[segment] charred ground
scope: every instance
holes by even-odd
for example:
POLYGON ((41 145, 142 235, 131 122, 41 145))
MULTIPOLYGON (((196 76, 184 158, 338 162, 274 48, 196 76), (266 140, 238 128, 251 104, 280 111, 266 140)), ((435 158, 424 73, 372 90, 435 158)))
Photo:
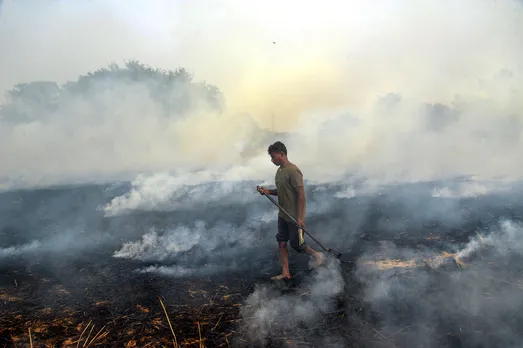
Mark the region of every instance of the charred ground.
POLYGON ((330 230, 321 238, 344 254, 338 266, 344 282, 342 292, 330 298, 328 305, 314 301, 314 294, 302 292, 304 284, 315 275, 308 270, 306 258, 291 253, 291 268, 296 277, 292 284, 271 284, 267 279, 280 270, 273 238, 273 221, 248 223, 254 209, 275 213, 263 200, 250 206, 213 203, 200 207, 161 212, 135 210, 125 215, 106 217, 100 208, 113 198, 127 192, 130 187, 122 186, 89 186, 3 193, 0 197, 2 212, 0 283, 0 346, 152 346, 239 347, 256 345, 245 323, 253 320, 242 313, 250 296, 263 287, 273 296, 292 296, 292 300, 325 307, 314 320, 297 320, 296 325, 287 326, 269 322, 269 333, 262 344, 273 347, 312 346, 343 347, 477 347, 513 347, 522 336, 515 334, 523 325, 523 316, 518 311, 519 302, 496 308, 523 291, 521 253, 514 248, 503 254, 489 249, 473 256, 465 269, 452 257, 442 258, 441 267, 430 267, 420 259, 452 251, 450 246, 463 246, 480 231, 492 228, 502 219, 518 221, 523 210, 514 189, 510 195, 460 199, 431 198, 417 189, 397 187, 383 189, 380 193, 356 198, 333 198, 343 187, 333 185, 309 190, 309 201, 320 202, 330 197, 334 201, 323 214, 319 206, 309 221, 310 231, 330 230), (204 215, 210 227, 217 225, 217 221, 229 221, 233 229, 248 229, 255 238, 243 244, 241 238, 213 239, 213 247, 197 244, 172 256, 137 259, 115 258, 113 253, 126 242, 139 239, 152 226, 161 231, 175 224, 190 224, 204 215), (366 268, 363 262, 381 260, 416 260, 416 267, 366 268), (201 271, 175 275, 136 271, 150 266, 179 267, 201 271), (456 302, 468 302, 476 308, 469 311, 456 308, 456 302), (411 208, 420 206, 425 210, 416 215, 411 208), (26 246, 35 241, 40 244, 33 249, 26 246), (377 289, 386 292, 386 296, 376 295, 377 289), (490 310, 492 319, 481 317, 490 310), (488 281, 477 281, 490 276, 488 281))

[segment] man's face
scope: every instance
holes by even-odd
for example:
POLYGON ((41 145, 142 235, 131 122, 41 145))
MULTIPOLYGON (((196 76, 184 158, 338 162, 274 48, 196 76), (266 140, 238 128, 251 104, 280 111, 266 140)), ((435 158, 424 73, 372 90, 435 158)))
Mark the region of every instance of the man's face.
POLYGON ((282 164, 284 154, 280 152, 271 152, 270 155, 272 163, 278 166, 282 164))

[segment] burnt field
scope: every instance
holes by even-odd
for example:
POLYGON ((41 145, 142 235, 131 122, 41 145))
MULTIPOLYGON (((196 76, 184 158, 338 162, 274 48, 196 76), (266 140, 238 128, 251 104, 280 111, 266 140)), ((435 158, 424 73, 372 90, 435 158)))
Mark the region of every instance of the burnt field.
POLYGON ((480 184, 463 181, 384 186, 350 180, 345 184, 308 186, 308 228, 325 244, 343 253, 343 257, 315 270, 309 269, 307 257, 290 251, 292 283, 272 282, 268 279, 281 270, 274 237, 276 212, 271 203, 254 192, 255 183, 210 183, 191 186, 179 185, 166 191, 156 184, 67 187, 1 193, 0 198, 0 347, 160 347, 164 346, 229 347, 516 347, 523 338, 523 250, 521 189, 517 184, 507 188, 485 183, 479 195, 465 191, 480 184))

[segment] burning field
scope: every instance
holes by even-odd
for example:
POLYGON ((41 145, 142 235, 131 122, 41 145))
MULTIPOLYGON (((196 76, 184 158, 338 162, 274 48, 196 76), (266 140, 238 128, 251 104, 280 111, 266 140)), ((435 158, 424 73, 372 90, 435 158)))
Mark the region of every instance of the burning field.
MULTIPOLYGON (((0 343, 0 347, 150 347, 496 348, 521 348, 523 340, 523 158, 523 65, 523 2, 519 0, 407 1, 218 1, 32 1, 0 1, 0 343), (325 265, 313 269, 307 256, 290 249, 291 282, 270 281, 282 271, 276 242, 277 208, 255 190, 258 184, 273 189, 276 169, 266 151, 275 140, 285 143, 290 160, 302 170, 305 181, 308 230, 324 245, 342 253, 341 258, 327 258, 325 265)), ((306 236, 305 240, 318 251, 320 247, 306 236)))
POLYGON ((4 347, 185 347, 406 347, 516 347, 522 337, 523 317, 520 310, 523 287, 522 230, 518 221, 522 206, 515 196, 499 193, 471 198, 444 198, 430 196, 438 182, 414 186, 375 188, 377 193, 347 198, 340 194, 348 185, 308 186, 310 205, 309 230, 325 243, 343 253, 342 259, 329 258, 325 266, 310 270, 307 257, 291 251, 292 282, 271 282, 269 278, 281 270, 274 240, 276 211, 255 192, 253 183, 212 183, 179 187, 160 199, 151 194, 145 199, 145 184, 89 186, 6 192, 0 196, 2 209, 0 295, 1 303, 0 346, 4 347), (225 198, 201 200, 213 193, 225 198))

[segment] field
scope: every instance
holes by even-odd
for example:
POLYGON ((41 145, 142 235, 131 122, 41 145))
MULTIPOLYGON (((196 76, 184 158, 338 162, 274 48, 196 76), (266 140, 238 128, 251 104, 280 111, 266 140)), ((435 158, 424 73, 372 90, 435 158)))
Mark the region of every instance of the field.
MULTIPOLYGON (((221 223, 208 223, 204 229, 196 224, 192 231, 200 231, 199 239, 187 244, 191 237, 178 228, 169 229, 174 223, 189 227, 197 211, 148 211, 137 209, 130 213, 110 216, 94 208, 128 191, 128 187, 113 188, 90 186, 86 187, 11 192, 2 194, 3 220, 0 274, 0 347, 295 347, 515 347, 522 334, 523 315, 517 310, 523 289, 520 232, 516 221, 519 208, 505 199, 462 199, 454 202, 467 217, 445 224, 435 220, 399 225, 408 215, 396 204, 402 196, 397 193, 330 206, 329 214, 311 218, 310 231, 318 230, 322 226, 338 233, 324 233, 323 241, 344 254, 340 260, 331 259, 323 268, 309 270, 307 257, 291 251, 291 271, 295 276, 292 282, 272 282, 269 278, 280 270, 274 235, 274 211, 264 201, 253 203, 270 218, 257 218, 245 205, 237 204, 220 215, 225 206, 216 203, 205 207, 207 219, 239 222, 218 238, 215 230, 225 228, 221 223), (365 210, 356 233, 343 237, 341 225, 354 232, 354 225, 339 217, 342 210, 352 211, 353 216, 365 210)), ((321 199, 330 192, 310 193, 310 199, 321 199)))

